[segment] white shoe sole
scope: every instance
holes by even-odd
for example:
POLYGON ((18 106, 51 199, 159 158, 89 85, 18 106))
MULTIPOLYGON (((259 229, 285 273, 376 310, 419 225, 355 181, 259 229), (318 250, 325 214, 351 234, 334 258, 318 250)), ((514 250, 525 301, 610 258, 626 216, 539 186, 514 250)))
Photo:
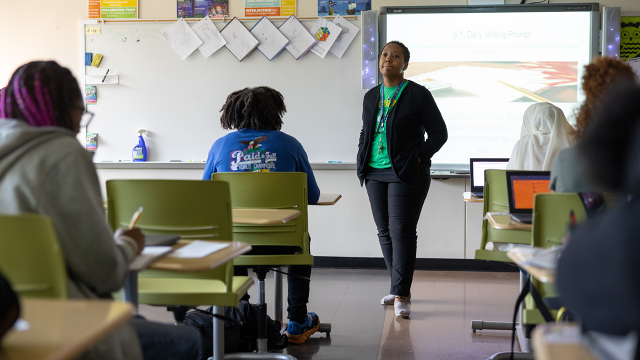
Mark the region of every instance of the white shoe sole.
POLYGON ((397 317, 401 317, 408 318, 410 315, 410 310, 407 304, 400 303, 396 303, 395 305, 394 303, 394 308, 395 316, 397 317))

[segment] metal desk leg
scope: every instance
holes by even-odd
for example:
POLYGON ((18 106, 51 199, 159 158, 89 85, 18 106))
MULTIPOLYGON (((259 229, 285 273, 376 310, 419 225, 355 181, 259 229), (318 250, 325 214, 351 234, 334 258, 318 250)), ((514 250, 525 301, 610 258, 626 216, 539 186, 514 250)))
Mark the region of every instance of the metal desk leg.
POLYGON ((123 289, 123 299, 125 302, 129 302, 133 304, 135 309, 136 314, 138 311, 138 272, 131 271, 127 275, 123 289))
MULTIPOLYGON (((213 317, 213 360, 225 360, 224 349, 224 321, 218 318, 213 317)), ((220 306, 213 306, 213 314, 224 315, 224 307, 220 306)))
MULTIPOLYGON (((274 271, 274 289, 275 287, 274 296, 275 316, 274 320, 279 321, 281 325, 284 324, 283 319, 283 289, 282 282, 283 276, 281 272, 274 271)), ((276 267, 275 270, 281 271, 282 267, 276 267)))

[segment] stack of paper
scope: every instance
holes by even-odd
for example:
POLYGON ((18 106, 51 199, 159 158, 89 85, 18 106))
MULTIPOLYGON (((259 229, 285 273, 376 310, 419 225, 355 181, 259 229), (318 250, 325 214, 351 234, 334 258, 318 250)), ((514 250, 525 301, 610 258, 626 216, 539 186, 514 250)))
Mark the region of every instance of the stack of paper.
POLYGON ((170 257, 175 258, 201 258, 218 251, 223 249, 229 246, 229 243, 216 243, 205 241, 196 240, 185 246, 178 249, 171 254, 170 257))
POLYGON ((253 51, 258 46, 259 42, 242 24, 235 16, 234 19, 230 22, 222 29, 221 34, 226 42, 226 46, 239 61, 241 61, 253 51))
POLYGON ((136 257, 129 267, 129 271, 141 271, 145 269, 152 263, 161 258, 165 256, 174 249, 170 246, 146 246, 143 250, 141 254, 136 257))
POLYGON ((254 26, 250 31, 253 36, 259 40, 258 50, 270 61, 278 55, 290 42, 266 16, 263 16, 254 26))
POLYGON ((282 34, 285 35, 290 42, 286 47, 287 51, 297 60, 309 51, 318 41, 313 36, 295 16, 291 15, 287 20, 280 25, 279 29, 282 34))

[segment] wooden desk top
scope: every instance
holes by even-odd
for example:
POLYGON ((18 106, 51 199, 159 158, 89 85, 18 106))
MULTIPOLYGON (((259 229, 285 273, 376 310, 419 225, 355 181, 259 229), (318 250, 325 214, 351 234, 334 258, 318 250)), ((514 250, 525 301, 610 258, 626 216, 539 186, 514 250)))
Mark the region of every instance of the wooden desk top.
POLYGON ((472 192, 463 192, 463 201, 468 202, 483 202, 483 198, 473 196, 471 193, 472 192))
MULTIPOLYGON (((151 264, 147 269, 156 270, 163 270, 179 272, 197 272, 211 270, 242 254, 249 252, 252 248, 249 244, 234 241, 227 247, 202 258, 180 258, 164 257, 151 264)), ((176 244, 172 246, 177 249, 186 245, 194 240, 181 240, 176 244)), ((222 243, 230 243, 228 242, 219 242, 222 243)))
POLYGON ((523 253, 522 249, 516 248, 511 250, 507 251, 507 257, 514 261, 517 265, 521 267, 530 274, 536 279, 544 283, 554 283, 556 278, 556 269, 541 268, 541 267, 527 265, 523 264, 524 261, 532 257, 533 255, 523 253))
POLYGON ((314 205, 335 205, 342 196, 339 194, 327 194, 321 193, 318 202, 314 205))
POLYGON ((486 215, 489 222, 494 229, 503 230, 531 230, 533 225, 519 222, 512 219, 508 214, 502 213, 494 213, 488 212, 486 215))
POLYGON ((234 224, 254 224, 258 225, 275 224, 280 224, 285 223, 296 218, 301 214, 299 210, 283 209, 232 209, 232 220, 234 224))
POLYGON ((580 338, 580 330, 577 324, 573 323, 561 323, 559 324, 543 324, 536 326, 532 334, 532 341, 533 347, 537 360, 594 360, 598 359, 590 350, 581 343, 580 338))
POLYGON ((132 317, 133 311, 131 304, 109 300, 46 299, 26 298, 21 300, 22 315, 20 316, 30 324, 30 330, 19 332, 11 330, 3 341, 0 350, 0 360, 31 360, 35 359, 46 360, 66 360, 75 358, 109 333, 132 317))

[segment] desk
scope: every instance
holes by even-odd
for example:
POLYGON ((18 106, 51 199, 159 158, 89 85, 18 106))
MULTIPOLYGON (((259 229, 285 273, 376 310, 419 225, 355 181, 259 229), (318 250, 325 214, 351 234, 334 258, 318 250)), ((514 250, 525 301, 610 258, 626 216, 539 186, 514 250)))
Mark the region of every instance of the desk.
POLYGON ((22 313, 21 317, 29 323, 30 330, 20 332, 10 331, 2 343, 0 350, 0 360, 31 360, 35 359, 48 360, 68 360, 76 357, 89 348, 99 340, 132 317, 133 309, 131 304, 109 300, 74 300, 25 298, 21 300, 22 313))
POLYGON ((532 337, 533 347, 537 360, 597 360, 598 358, 591 353, 588 348, 581 343, 581 333, 578 325, 574 323, 562 323, 558 324, 540 324, 533 330, 532 337))
POLYGON ((508 214, 504 213, 488 212, 486 215, 487 219, 493 228, 499 230, 532 230, 532 225, 513 220, 508 214))
POLYGON ((474 196, 470 193, 472 192, 464 192, 463 195, 463 201, 468 202, 482 202, 484 201, 483 198, 474 196))
POLYGON ((532 255, 526 254, 519 248, 515 248, 507 252, 507 256, 515 263, 526 271, 532 276, 538 280, 544 283, 554 283, 556 278, 556 269, 551 269, 528 265, 523 265, 524 261, 532 257, 532 255))
POLYGON ((285 223, 296 218, 301 214, 299 210, 283 209, 255 209, 232 209, 232 220, 234 224, 254 224, 258 225, 275 224, 280 224, 285 223))
MULTIPOLYGON (((252 247, 246 243, 238 242, 231 242, 229 246, 206 256, 201 258, 178 258, 164 257, 151 264, 148 268, 154 270, 161 270, 179 272, 198 272, 212 269, 222 265, 236 257, 250 251, 252 247)), ((123 288, 123 300, 130 302, 137 307, 138 303, 138 272, 130 272, 123 288)), ((180 240, 177 244, 173 245, 174 250, 188 244, 194 240, 180 240)))
POLYGON ((317 203, 314 205, 335 205, 342 196, 339 194, 327 194, 321 193, 317 203))

